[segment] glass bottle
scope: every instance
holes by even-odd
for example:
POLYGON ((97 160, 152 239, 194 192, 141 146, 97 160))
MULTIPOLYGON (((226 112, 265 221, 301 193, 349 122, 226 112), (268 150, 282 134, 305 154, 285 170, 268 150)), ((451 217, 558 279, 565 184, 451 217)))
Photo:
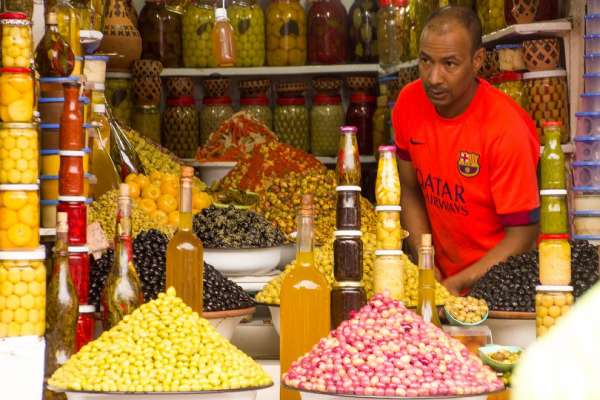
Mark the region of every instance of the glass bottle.
POLYGON ((118 202, 114 249, 114 261, 101 295, 102 317, 104 329, 108 330, 120 322, 124 316, 132 312, 144 302, 140 281, 133 263, 131 229, 131 199, 129 195, 129 185, 120 183, 118 202))
POLYGON ((81 57, 82 53, 80 41, 80 23, 75 8, 66 0, 59 0, 55 7, 48 10, 48 12, 54 11, 57 15, 57 23, 59 32, 69 45, 75 57, 75 61, 74 68, 71 75, 81 75, 82 69, 81 61, 76 58, 81 57))
POLYGON ((540 161, 541 167, 541 179, 540 183, 541 189, 566 189, 565 170, 565 157, 561 147, 561 123, 554 121, 544 122, 544 146, 540 161))
POLYGON ((304 8, 300 5, 299 0, 274 0, 268 7, 266 15, 267 51, 267 64, 270 66, 297 66, 306 64, 307 35, 306 30, 306 18, 304 8))
MULTIPOLYGON (((330 326, 330 294, 329 285, 326 279, 315 266, 314 251, 314 226, 315 210, 312 195, 307 194, 302 196, 302 201, 298 216, 296 265, 286 276, 282 281, 280 302, 281 314, 280 354, 281 364, 281 371, 287 371, 293 362, 306 353, 322 338, 328 335, 330 326)), ((280 393, 280 400, 297 400, 301 397, 298 392, 287 390, 282 387, 280 393)))
POLYGON ((75 338, 79 304, 76 291, 69 270, 68 245, 68 234, 67 213, 59 212, 57 216, 57 226, 56 230, 57 238, 54 249, 53 270, 52 276, 48 286, 46 302, 46 375, 50 376, 71 357, 75 350, 75 338))
POLYGON ((235 65, 236 55, 235 57, 234 36, 233 28, 227 17, 227 10, 224 8, 217 8, 215 11, 215 22, 212 33, 212 45, 213 57, 217 67, 231 67, 235 65))
POLYGON ((181 38, 182 26, 182 19, 181 15, 167 9, 163 0, 147 0, 138 18, 138 27, 142 40, 142 59, 158 60, 162 63, 163 67, 172 68, 176 68, 181 66, 182 52, 182 42, 181 38))
POLYGON ((318 93, 313 99, 313 106, 310 113, 311 133, 311 146, 312 154, 318 156, 335 156, 338 147, 339 135, 339 129, 344 123, 345 116, 342 104, 341 98, 338 94, 332 95, 318 93))
POLYGON ((308 62, 311 64, 342 64, 347 62, 348 58, 347 28, 348 20, 347 13, 344 5, 338 0, 315 0, 311 5, 307 15, 308 25, 308 62))
POLYGON ((421 238, 421 245, 419 249, 419 286, 418 295, 417 314, 421 316, 425 321, 430 322, 441 328, 441 323, 438 316, 435 300, 435 288, 434 253, 434 249, 432 245, 432 239, 430 234, 424 234, 421 238))
POLYGON ((194 175, 194 167, 184 166, 181 173, 179 223, 178 230, 168 244, 166 259, 166 287, 174 287, 179 297, 196 312, 202 315, 203 307, 203 273, 204 269, 203 244, 192 231, 192 179, 194 175))
POLYGON ((376 0, 355 0, 349 11, 350 26, 349 30, 350 50, 350 57, 351 61, 356 62, 373 63, 378 61, 377 24, 377 15, 379 8, 378 4, 376 0))
POLYGON ((234 0, 228 10, 234 32, 235 62, 235 66, 240 67, 259 67, 264 65, 265 61, 265 27, 264 14, 261 7, 257 4, 255 0, 234 0))
POLYGON ((92 28, 90 29, 97 31, 104 32, 104 24, 105 16, 107 12, 107 2, 104 0, 90 0, 91 8, 91 20, 92 28))
POLYGON ((214 24, 214 15, 215 13, 214 0, 196 0, 191 3, 183 16, 182 44, 183 50, 183 65, 187 68, 216 67, 213 55, 212 44, 212 32, 214 24))
POLYGON ((79 98, 80 83, 68 80, 68 82, 63 83, 64 97, 64 106, 60 118, 59 148, 62 150, 80 151, 85 147, 83 129, 83 118, 80 107, 79 98))
POLYGON ((376 97, 367 94, 363 92, 356 92, 350 96, 350 104, 346 113, 346 124, 357 128, 357 136, 359 151, 361 155, 369 155, 373 154, 373 115, 375 111, 376 97))
POLYGON ((75 61, 73 52, 69 45, 61 35, 58 30, 57 14, 53 12, 49 12, 46 17, 46 30, 44 35, 35 50, 35 66, 40 75, 46 77, 62 77, 69 76, 73 70, 75 61))
POLYGON ((339 143, 337 160, 336 164, 337 182, 338 186, 360 186, 361 178, 361 166, 356 135, 357 131, 356 127, 352 126, 344 126, 340 128, 341 134, 339 143))
POLYGON ((93 155, 91 166, 91 173, 97 177, 97 182, 94 189, 94 193, 97 198, 108 191, 118 189, 120 181, 119 174, 112 159, 110 151, 110 126, 106 114, 106 108, 105 104, 93 104, 93 117, 92 122, 97 126, 92 148, 93 155))
POLYGON ((383 205, 396 206, 400 205, 401 193, 401 189, 395 151, 395 146, 382 146, 379 148, 380 156, 378 166, 375 190, 376 201, 379 206, 383 205))

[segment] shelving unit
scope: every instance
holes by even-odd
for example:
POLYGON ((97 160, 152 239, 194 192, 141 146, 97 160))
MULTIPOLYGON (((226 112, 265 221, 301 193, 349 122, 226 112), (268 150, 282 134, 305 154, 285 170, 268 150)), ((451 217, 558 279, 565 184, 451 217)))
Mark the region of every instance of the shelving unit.
POLYGON ((345 64, 343 65, 316 65, 300 66, 278 67, 271 67, 267 66, 263 67, 237 68, 165 68, 161 74, 161 77, 173 77, 177 76, 194 77, 208 77, 213 76, 236 77, 280 76, 302 75, 306 76, 336 74, 334 75, 363 73, 376 74, 379 70, 379 64, 345 64))

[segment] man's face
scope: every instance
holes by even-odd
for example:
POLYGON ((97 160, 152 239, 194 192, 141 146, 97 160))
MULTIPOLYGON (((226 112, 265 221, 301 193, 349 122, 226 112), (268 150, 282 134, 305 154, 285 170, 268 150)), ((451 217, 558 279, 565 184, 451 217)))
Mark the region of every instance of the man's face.
POLYGON ((450 108, 454 105, 461 102, 468 95, 478 71, 483 61, 483 48, 473 54, 470 36, 465 28, 453 21, 442 22, 442 27, 426 28, 423 32, 420 43, 419 72, 428 98, 439 111, 450 108))

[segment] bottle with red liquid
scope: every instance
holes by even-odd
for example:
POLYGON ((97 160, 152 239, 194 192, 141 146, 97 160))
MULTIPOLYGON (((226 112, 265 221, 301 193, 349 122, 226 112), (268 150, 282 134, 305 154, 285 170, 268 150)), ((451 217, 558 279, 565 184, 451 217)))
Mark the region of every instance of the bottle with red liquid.
POLYGON ((338 0, 316 0, 312 4, 309 10, 307 18, 308 22, 308 62, 311 64, 342 64, 348 62, 348 45, 347 41, 348 33, 348 18, 346 10, 343 4, 338 0))
POLYGON ((376 106, 376 97, 365 92, 359 91, 352 94, 350 98, 350 103, 346 115, 346 125, 357 127, 357 138, 360 155, 373 155, 373 116, 376 106))
POLYGON ((79 98, 80 84, 75 81, 63 82, 64 98, 64 107, 60 119, 59 142, 59 149, 65 151, 80 151, 85 147, 84 143, 83 126, 83 118, 80 107, 79 98))
POLYGON ((217 8, 215 11, 215 21, 212 32, 213 56, 217 67, 233 67, 235 63, 235 57, 234 34, 233 28, 227 17, 227 10, 224 8, 217 8))

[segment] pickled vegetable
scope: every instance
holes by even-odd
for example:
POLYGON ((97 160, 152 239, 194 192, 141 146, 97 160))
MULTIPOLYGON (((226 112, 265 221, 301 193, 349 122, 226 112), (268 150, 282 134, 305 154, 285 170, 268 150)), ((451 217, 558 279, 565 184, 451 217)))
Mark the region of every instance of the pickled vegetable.
POLYGON ((110 78, 106 80, 106 87, 105 96, 115 118, 122 121, 127 125, 130 125, 132 102, 132 84, 130 79, 110 78))
POLYGON ((337 182, 338 186, 360 186, 361 180, 361 167, 356 134, 357 136, 357 129, 353 126, 344 126, 339 128, 341 133, 338 148, 338 155, 336 165, 337 182))
POLYGON ((571 286, 548 287, 538 286, 536 289, 535 303, 536 309, 536 333, 537 337, 544 335, 555 323, 568 313, 574 303, 574 299, 571 286), (558 287, 565 290, 558 291, 558 287))
POLYGON ((344 124, 345 116, 340 96, 329 96, 317 95, 313 100, 313 106, 311 110, 310 120, 311 126, 311 148, 312 154, 319 156, 335 156, 337 151, 339 139, 339 129, 344 124))
POLYGON ((253 0, 234 0, 232 4, 228 9, 228 14, 234 30, 235 56, 235 66, 244 67, 256 67, 263 66, 265 61, 265 20, 263 12, 260 6, 253 0))
POLYGON ((0 119, 5 122, 31 122, 33 119, 34 95, 34 91, 32 71, 27 68, 2 68, 0 71, 0 91, 2 95, 0 99, 0 119))
POLYGON ((303 97, 297 98, 283 98, 279 97, 274 115, 274 129, 280 140, 285 143, 308 152, 310 147, 309 144, 309 115, 303 97))
POLYGON ((157 106, 140 106, 135 108, 132 118, 132 128, 144 136, 152 140, 157 144, 161 143, 161 131, 160 112, 157 106))
POLYGON ((182 42, 181 38, 182 26, 181 15, 167 9, 163 1, 151 0, 146 2, 138 18, 138 27, 142 40, 142 59, 158 60, 162 63, 163 67, 172 68, 176 68, 181 66, 182 54, 182 42))
POLYGON ((396 250, 375 250, 375 260, 373 268, 373 283, 375 293, 384 293, 392 299, 401 301, 404 297, 404 286, 403 282, 404 266, 404 260, 402 257, 402 251, 396 250))
POLYGON ((317 0, 312 2, 307 16, 308 24, 308 62, 312 64, 341 64, 347 62, 348 58, 347 28, 348 22, 347 12, 343 4, 338 0, 317 0))
POLYGON ((307 37, 305 12, 298 0, 275 0, 269 6, 267 10, 266 22, 267 44, 267 62, 269 66, 275 66, 304 65, 306 62, 307 37))
POLYGON ((408 16, 405 8, 400 6, 398 0, 383 0, 381 3, 382 6, 378 13, 378 19, 377 32, 379 60, 383 67, 389 67, 409 59, 409 51, 407 39, 410 34, 406 31, 407 25, 405 20, 408 16))
POLYGON ((350 49, 350 59, 354 62, 378 62, 377 25, 377 15, 379 7, 376 0, 355 0, 349 11, 350 27, 349 31, 350 49))
POLYGON ((164 133, 166 147, 180 158, 193 158, 198 148, 198 135, 199 123, 198 114, 194 106, 193 98, 182 98, 178 99, 171 99, 167 100, 167 108, 162 116, 162 129, 164 133))
POLYGON ((382 146, 379 148, 380 154, 377 175, 375 193, 376 191, 376 201, 378 205, 398 206, 400 203, 401 189, 397 164, 395 153, 395 146, 382 146))
POLYGON ((497 88, 509 96, 519 104, 523 108, 527 108, 527 99, 524 88, 524 84, 520 76, 513 76, 509 78, 506 76, 504 80, 498 83, 497 88))
POLYGON ((272 120, 273 118, 271 109, 269 106, 269 99, 265 97, 261 100, 260 98, 246 99, 240 99, 240 112, 245 112, 268 128, 272 130, 272 120))
POLYGON ((36 184, 38 177, 38 136, 36 126, 31 124, 9 123, 4 123, 0 125, 0 160, 2 160, 0 166, 0 184, 36 184))
POLYGON ((376 248, 384 250, 400 250, 402 247, 402 239, 404 239, 404 233, 402 230, 400 220, 400 215, 399 208, 393 211, 390 209, 394 206, 388 206, 390 210, 382 210, 381 206, 376 207, 377 215, 377 237, 376 248))
POLYGON ((541 196, 540 219, 541 234, 564 234, 568 233, 568 219, 566 195, 566 190, 561 191, 541 190, 541 196), (563 192, 556 195, 551 192, 563 192))
POLYGON ((0 185, 0 250, 15 250, 36 249, 39 245, 39 199, 37 185, 0 185))
POLYGON ((69 45, 59 33, 57 23, 57 17, 55 13, 49 13, 46 19, 46 31, 35 51, 35 67, 42 77, 61 77, 68 76, 72 73, 74 66, 74 55, 69 45))
POLYGON ((488 306, 485 300, 468 296, 466 297, 453 297, 446 303, 445 308, 448 313, 455 319, 464 323, 473 324, 481 322, 488 314, 488 306))
POLYGON ((211 35, 214 23, 214 0, 198 0, 191 3, 183 16, 183 31, 182 35, 183 51, 183 64, 185 68, 202 67, 215 67, 216 65, 212 52, 212 40, 211 35))
POLYGON ((542 285, 568 285, 571 281, 571 247, 568 241, 568 235, 542 235, 539 247, 539 268, 540 274, 539 278, 542 285))
POLYGON ((202 101, 204 106, 200 112, 200 145, 205 144, 211 133, 217 131, 222 124, 232 116, 234 112, 231 103, 231 98, 227 96, 212 98, 206 98, 202 101))
POLYGON ((560 144, 561 132, 561 127, 559 122, 549 121, 544 123, 544 148, 541 156, 540 163, 541 174, 540 179, 540 187, 542 190, 549 189, 566 189, 565 155, 560 144))
POLYGON ((22 16, 22 19, 0 19, 2 26, 2 66, 5 68, 14 67, 29 68, 31 64, 33 46, 33 42, 31 29, 31 21, 27 20, 25 14, 17 14, 10 17, 22 16))

